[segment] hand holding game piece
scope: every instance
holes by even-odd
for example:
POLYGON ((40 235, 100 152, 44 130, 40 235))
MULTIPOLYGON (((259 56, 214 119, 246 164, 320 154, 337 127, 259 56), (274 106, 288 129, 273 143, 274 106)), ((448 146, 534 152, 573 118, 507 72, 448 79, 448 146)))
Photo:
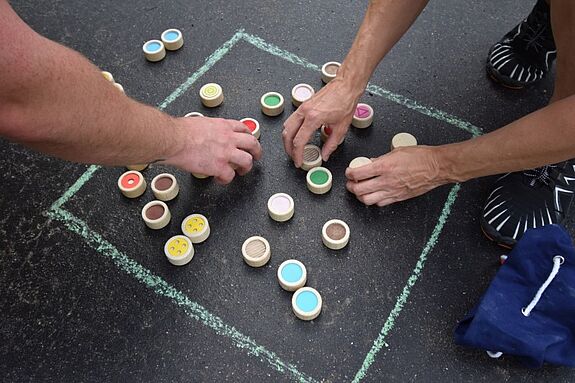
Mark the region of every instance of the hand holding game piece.
POLYGON ((436 147, 422 146, 399 148, 374 160, 373 163, 359 167, 346 169, 346 175, 348 181, 345 187, 363 203, 367 205, 373 205, 384 206, 421 195, 437 187, 450 182, 440 171, 440 165, 436 147))
POLYGON ((323 160, 327 161, 343 139, 350 125, 355 108, 360 95, 352 89, 344 82, 336 78, 298 108, 285 122, 282 137, 286 152, 293 160, 296 167, 301 167, 303 160, 303 151, 305 146, 309 141, 314 131, 325 125, 329 126, 333 132, 329 137, 322 149, 323 160))
POLYGON ((172 156, 166 159, 165 163, 176 166, 191 172, 208 176, 214 176, 219 183, 226 184, 232 181, 236 173, 243 175, 250 171, 253 165, 253 160, 260 160, 262 152, 259 142, 251 133, 248 127, 239 121, 214 118, 197 117, 193 118, 177 118, 177 134, 181 139, 181 143, 172 156))

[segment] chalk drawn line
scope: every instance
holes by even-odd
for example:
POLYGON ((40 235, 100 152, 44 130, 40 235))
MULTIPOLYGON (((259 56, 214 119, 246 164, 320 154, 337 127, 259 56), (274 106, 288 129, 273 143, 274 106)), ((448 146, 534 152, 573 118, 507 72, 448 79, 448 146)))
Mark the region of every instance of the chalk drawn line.
MULTIPOLYGON (((191 300, 181 292, 118 250, 114 246, 88 227, 86 223, 67 211, 63 207, 94 175, 102 166, 92 165, 51 206, 44 214, 55 220, 62 221, 68 230, 80 236, 97 252, 110 258, 122 270, 159 295, 170 298, 175 305, 182 307, 187 315, 213 330, 216 334, 230 338, 235 346, 247 350, 248 354, 258 357, 279 372, 286 373, 299 382, 315 382, 314 379, 298 371, 296 367, 281 361, 276 354, 258 345, 251 339, 225 323, 202 306, 191 300)), ((430 237, 420 255, 414 269, 377 337, 352 382, 360 382, 366 375, 376 356, 383 346, 387 346, 386 340, 409 297, 412 289, 422 274, 427 258, 437 242, 454 204, 461 186, 457 183, 452 188, 443 207, 440 217, 430 237)), ((255 35, 246 33, 243 29, 239 29, 232 37, 210 55, 201 66, 158 105, 158 109, 164 110, 173 102, 182 95, 204 74, 209 70, 242 40, 265 52, 310 70, 319 71, 320 67, 255 35)), ((468 122, 433 107, 426 106, 404 96, 390 91, 373 84, 368 84, 367 91, 418 112, 452 125, 469 133, 474 137, 482 134, 481 129, 468 122)))

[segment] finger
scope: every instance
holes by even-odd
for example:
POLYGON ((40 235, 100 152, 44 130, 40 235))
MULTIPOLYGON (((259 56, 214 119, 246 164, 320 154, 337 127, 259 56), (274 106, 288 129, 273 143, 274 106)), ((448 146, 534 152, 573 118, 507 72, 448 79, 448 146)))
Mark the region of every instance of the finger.
POLYGON ((389 193, 384 191, 377 191, 377 192, 361 195, 357 197, 360 201, 369 206, 374 205, 380 202, 380 201, 384 201, 390 199, 389 193))
POLYGON ((369 179, 359 182, 348 181, 349 187, 346 183, 346 187, 354 194, 359 196, 376 192, 381 191, 386 191, 385 179, 381 177, 377 177, 369 179))
POLYGON ((241 122, 237 121, 232 121, 232 128, 234 132, 242 133, 246 133, 251 134, 251 132, 247 126, 241 122))
POLYGON ((261 146, 258 140, 250 133, 249 135, 241 133, 234 136, 236 148, 243 150, 249 153, 254 159, 258 160, 261 158, 262 154, 261 146))
POLYGON ((293 140, 292 158, 296 167, 301 167, 303 160, 303 152, 305 146, 309 141, 313 132, 318 129, 321 124, 317 124, 314 118, 306 118, 303 123, 293 140))
POLYGON ((346 129, 341 125, 336 125, 338 126, 332 127, 332 133, 328 137, 322 148, 322 157, 323 161, 327 162, 332 153, 334 152, 342 141, 346 133, 346 129))
POLYGON ((372 178, 379 175, 382 176, 386 174, 385 170, 386 170, 385 166, 382 166, 382 163, 374 162, 357 168, 347 168, 345 174, 347 178, 351 181, 359 182, 360 181, 372 178))
POLYGON ((376 205, 379 207, 383 207, 401 201, 396 198, 390 197, 391 198, 386 198, 382 200, 379 201, 376 205))
POLYGON ((235 172, 233 168, 227 164, 218 175, 214 177, 216 182, 223 185, 227 184, 231 182, 235 176, 235 172))
POLYGON ((284 123, 284 128, 282 132, 282 139, 286 153, 292 158, 293 146, 293 140, 297 132, 302 124, 304 120, 304 115, 300 112, 296 110, 284 123))
POLYGON ((248 152, 241 150, 237 149, 232 152, 230 159, 230 163, 235 170, 241 175, 245 175, 247 173, 252 169, 253 163, 253 158, 248 152))

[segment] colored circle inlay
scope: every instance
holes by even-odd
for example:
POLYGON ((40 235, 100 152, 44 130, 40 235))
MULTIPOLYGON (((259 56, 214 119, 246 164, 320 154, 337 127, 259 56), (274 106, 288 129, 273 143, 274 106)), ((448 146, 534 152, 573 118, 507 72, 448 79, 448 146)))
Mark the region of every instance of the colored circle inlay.
POLYGON ((355 112, 355 116, 361 118, 368 118, 371 113, 370 109, 367 107, 362 105, 358 105, 355 112))
POLYGON ((188 219, 185 224, 186 231, 190 233, 198 233, 204 230, 205 225, 205 221, 200 217, 193 217, 189 219, 188 219))
POLYGON ((301 87, 296 88, 294 92, 295 96, 300 100, 303 101, 309 99, 312 95, 312 93, 309 88, 308 88, 304 86, 299 86, 301 87))
POLYGON ((326 229, 326 233, 328 237, 334 240, 340 240, 344 238, 346 234, 346 230, 344 226, 338 223, 331 223, 326 229))
POLYGON ((256 128, 256 123, 254 121, 250 120, 246 120, 242 122, 244 123, 243 124, 249 128, 251 132, 255 132, 254 131, 256 128))
POLYGON ((313 292, 309 291, 304 291, 297 295, 296 304, 298 308, 305 312, 310 312, 314 310, 317 306, 319 302, 318 303, 318 298, 313 292))
POLYGON ((164 34, 164 39, 168 41, 175 41, 179 38, 180 34, 178 32, 174 31, 170 31, 164 34))
POLYGON ((157 42, 151 42, 146 45, 146 49, 151 52, 155 52, 160 50, 161 49, 161 45, 157 42))
POLYGON ((317 185, 322 185, 328 182, 329 178, 328 174, 325 171, 320 169, 321 170, 316 170, 311 172, 310 178, 311 182, 317 185))
POLYGON ((281 273, 282 278, 286 281, 290 283, 294 283, 299 281, 302 277, 303 275, 303 271, 301 267, 297 264, 295 263, 288 263, 282 268, 281 273))
POLYGON ((291 204, 290 200, 286 197, 281 195, 274 198, 271 203, 271 207, 273 211, 281 214, 282 213, 289 211, 291 204))
POLYGON ((333 130, 332 129, 332 128, 328 126, 327 125, 324 129, 325 134, 327 135, 331 135, 333 130))
POLYGON ((154 185, 157 190, 163 191, 167 190, 172 186, 173 182, 173 180, 169 177, 160 177, 160 178, 156 180, 155 185, 154 185))
POLYGON ((325 71, 330 75, 336 76, 334 75, 336 75, 339 68, 339 65, 335 64, 330 64, 325 67, 325 71))
POLYGON ((140 180, 140 178, 137 174, 133 173, 131 173, 124 176, 121 180, 121 184, 123 188, 130 189, 135 188, 138 184, 140 180))
POLYGON ((146 217, 151 220, 156 220, 160 218, 164 215, 164 207, 158 204, 159 205, 153 205, 148 208, 145 213, 146 217))
POLYGON ((269 95, 264 98, 264 100, 265 104, 269 106, 275 106, 279 105, 281 101, 278 95, 269 95))
POLYGON ((217 95, 218 93, 218 89, 216 86, 212 85, 211 85, 204 88, 203 88, 202 92, 204 96, 209 97, 213 97, 217 95))
POLYGON ((170 255, 176 257, 184 255, 188 249, 188 242, 182 239, 176 238, 168 242, 167 250, 170 255))

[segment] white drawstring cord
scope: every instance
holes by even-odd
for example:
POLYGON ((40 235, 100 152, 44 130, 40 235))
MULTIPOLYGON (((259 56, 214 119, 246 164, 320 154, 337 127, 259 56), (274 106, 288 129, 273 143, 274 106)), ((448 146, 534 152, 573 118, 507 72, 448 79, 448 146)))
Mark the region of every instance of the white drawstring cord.
POLYGON ((546 289, 558 273, 561 263, 562 265, 565 259, 561 256, 557 255, 553 257, 553 267, 551 273, 547 279, 539 289, 529 305, 525 308, 520 309, 525 317, 528 317, 533 309, 538 303, 542 295, 546 289))
MULTIPOLYGON (((564 262, 564 258, 559 255, 553 256, 553 267, 551 272, 546 281, 542 285, 539 289, 529 305, 525 308, 521 309, 522 314, 527 318, 538 303, 546 289, 553 280, 557 274, 561 266, 564 262)), ((503 354, 502 352, 498 352, 486 351, 489 357, 496 359, 502 356, 503 354)), ((508 258, 505 256, 501 256, 503 262, 503 257, 508 258)))

